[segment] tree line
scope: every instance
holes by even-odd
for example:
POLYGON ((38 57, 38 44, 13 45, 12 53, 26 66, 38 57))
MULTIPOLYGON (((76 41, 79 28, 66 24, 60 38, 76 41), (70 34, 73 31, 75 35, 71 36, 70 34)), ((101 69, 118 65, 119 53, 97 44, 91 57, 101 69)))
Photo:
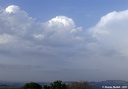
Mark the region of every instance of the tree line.
POLYGON ((95 89, 90 85, 89 84, 89 83, 85 81, 78 82, 74 82, 67 84, 63 82, 58 80, 59 81, 53 81, 55 82, 51 83, 48 85, 41 86, 40 84, 33 82, 27 83, 23 85, 21 89, 95 89))

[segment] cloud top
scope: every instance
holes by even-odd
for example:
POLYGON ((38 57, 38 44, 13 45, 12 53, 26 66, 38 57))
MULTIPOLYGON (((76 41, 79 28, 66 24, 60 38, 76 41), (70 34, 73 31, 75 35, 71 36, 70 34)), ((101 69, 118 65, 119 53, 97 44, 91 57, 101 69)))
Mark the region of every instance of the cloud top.
POLYGON ((73 20, 72 19, 65 16, 56 16, 56 17, 48 21, 48 26, 52 28, 54 28, 56 25, 58 29, 65 29, 63 28, 67 29, 71 29, 75 27, 75 24, 73 20))
POLYGON ((12 6, 8 6, 5 10, 5 12, 10 13, 15 13, 21 9, 19 7, 15 5, 10 5, 12 6))

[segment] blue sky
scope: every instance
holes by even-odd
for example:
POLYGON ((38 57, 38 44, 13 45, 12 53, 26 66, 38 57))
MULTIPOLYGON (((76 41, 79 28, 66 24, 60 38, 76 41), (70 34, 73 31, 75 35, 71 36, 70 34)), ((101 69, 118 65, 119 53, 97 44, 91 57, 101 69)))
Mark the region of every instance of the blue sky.
POLYGON ((127 24, 128 22, 128 1, 116 0, 69 0, 30 0, 0 0, 0 62, 0 76, 1 80, 10 81, 53 81, 57 80, 70 81, 80 81, 84 80, 91 81, 114 80, 128 80, 127 76, 128 74, 127 70, 128 54, 127 48, 128 28, 127 24))
POLYGON ((73 18, 75 22, 79 25, 84 27, 87 28, 91 26, 96 24, 101 17, 102 16, 112 11, 115 11, 126 10, 128 7, 127 5, 128 1, 124 0, 126 1, 117 0, 119 1, 111 0, 95 0, 97 1, 89 0, 80 0, 82 1, 76 0, 53 0, 55 1, 47 0, 31 0, 33 1, 25 0, 5 0, 0 0, 1 6, 6 7, 9 5, 17 5, 27 12, 28 12, 28 14, 34 18, 35 18, 39 21, 46 21, 58 15, 64 15, 73 18))

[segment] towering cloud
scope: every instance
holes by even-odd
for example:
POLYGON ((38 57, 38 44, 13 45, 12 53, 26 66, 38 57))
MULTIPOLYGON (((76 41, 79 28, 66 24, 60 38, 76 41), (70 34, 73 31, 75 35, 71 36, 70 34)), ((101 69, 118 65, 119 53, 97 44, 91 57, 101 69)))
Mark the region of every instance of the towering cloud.
POLYGON ((128 24, 127 26, 128 18, 128 10, 126 10, 124 11, 117 12, 115 11, 110 13, 102 17, 101 19, 96 26, 91 29, 91 30, 93 37, 95 37, 100 43, 101 44, 106 48, 117 50, 119 52, 123 55, 126 56, 128 56, 127 45, 128 44, 127 40, 128 34, 127 36, 128 32, 128 24))

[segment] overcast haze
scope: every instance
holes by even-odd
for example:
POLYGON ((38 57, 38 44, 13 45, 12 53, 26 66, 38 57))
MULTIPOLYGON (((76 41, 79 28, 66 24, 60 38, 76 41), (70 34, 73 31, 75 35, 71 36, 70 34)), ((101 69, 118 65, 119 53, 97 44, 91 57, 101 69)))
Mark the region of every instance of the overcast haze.
POLYGON ((90 81, 113 80, 128 80, 128 19, 128 1, 116 0, 96 0, 94 3, 94 0, 61 0, 54 0, 56 1, 48 0, 30 0, 18 0, 1 0, 0 3, 0 80, 11 81, 53 81, 57 80, 68 81, 78 81, 85 80, 90 81))

